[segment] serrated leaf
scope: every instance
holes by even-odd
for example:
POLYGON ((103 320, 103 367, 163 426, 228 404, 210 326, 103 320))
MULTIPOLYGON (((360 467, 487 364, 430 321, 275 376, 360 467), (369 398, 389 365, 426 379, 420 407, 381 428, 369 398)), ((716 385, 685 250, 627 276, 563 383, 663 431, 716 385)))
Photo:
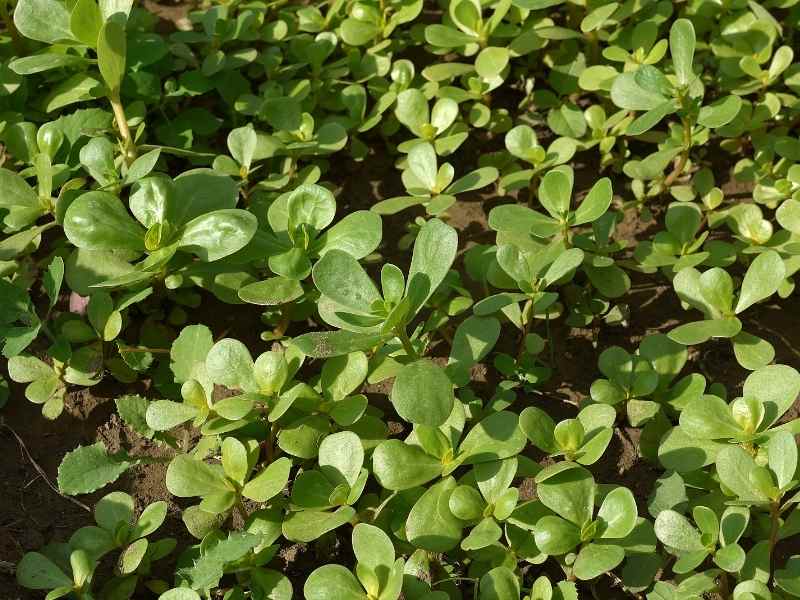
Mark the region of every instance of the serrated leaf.
POLYGON ((194 562, 193 566, 178 570, 178 575, 185 578, 190 584, 193 589, 206 590, 217 586, 224 573, 224 565, 234 562, 245 556, 261 542, 261 536, 245 532, 230 532, 227 538, 219 541, 208 549, 194 562))
POLYGON ((114 481, 135 463, 109 455, 102 441, 90 446, 80 446, 66 455, 59 466, 57 482, 61 492, 70 495, 90 493, 114 481))
POLYGON ((137 395, 127 395, 116 399, 115 402, 117 412, 127 426, 140 435, 148 439, 154 437, 155 431, 146 423, 146 413, 149 400, 137 395))

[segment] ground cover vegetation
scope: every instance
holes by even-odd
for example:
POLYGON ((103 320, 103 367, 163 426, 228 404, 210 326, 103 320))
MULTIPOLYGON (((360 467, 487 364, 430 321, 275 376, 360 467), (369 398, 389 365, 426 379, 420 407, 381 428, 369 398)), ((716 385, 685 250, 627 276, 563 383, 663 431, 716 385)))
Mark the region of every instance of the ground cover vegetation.
POLYGON ((800 597, 800 423, 796 275, 800 269, 800 62, 794 61, 800 12, 798 0, 374 0, 189 2, 170 5, 124 0, 0 0, 0 322, 3 486, 0 596, 8 598, 223 600, 560 600, 634 598, 645 600, 786 600, 800 597))

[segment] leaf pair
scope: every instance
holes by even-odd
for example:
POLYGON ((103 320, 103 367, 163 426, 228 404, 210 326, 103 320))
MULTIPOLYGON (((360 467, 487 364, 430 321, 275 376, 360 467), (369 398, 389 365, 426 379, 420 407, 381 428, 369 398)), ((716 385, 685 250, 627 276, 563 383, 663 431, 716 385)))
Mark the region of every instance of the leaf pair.
POLYGON ((699 251, 708 236, 707 230, 697 237, 703 218, 702 210, 697 204, 686 202, 676 202, 668 206, 665 219, 665 231, 658 232, 651 241, 642 241, 635 247, 634 254, 640 264, 646 267, 671 267, 676 271, 689 267, 695 267, 707 261, 712 255, 708 248, 704 251, 699 251))
POLYGON ((468 133, 466 126, 460 126, 456 121, 459 115, 459 106, 452 98, 438 98, 431 109, 423 91, 416 88, 410 88, 399 93, 396 100, 395 115, 398 121, 410 130, 417 138, 399 145, 398 150, 402 152, 408 152, 421 141, 427 141, 432 143, 437 155, 445 156, 452 153, 467 139, 468 133))
MULTIPOLYGON (((459 443, 457 438, 460 434, 453 431, 446 424, 438 428, 420 425, 414 427, 414 439, 406 442, 395 439, 385 440, 376 447, 372 456, 374 475, 383 488, 395 491, 411 489, 450 472, 462 465, 473 465, 505 459, 519 454, 526 444, 525 435, 520 428, 518 416, 508 410, 490 414, 474 425, 459 443)), ((455 414, 460 409, 456 404, 455 414)))
POLYGON ((311 274, 312 260, 322 256, 333 250, 343 252, 357 260, 362 258, 374 251, 381 241, 382 229, 380 216, 368 211, 354 211, 332 226, 336 210, 336 202, 331 192, 322 186, 311 184, 304 184, 292 191, 282 194, 270 205, 267 215, 273 238, 270 242, 268 265, 275 274, 282 278, 299 281, 311 274))
MULTIPOLYGON (((583 263, 585 256, 583 250, 576 248, 566 249, 562 239, 557 239, 544 247, 535 246, 524 249, 512 243, 506 243, 497 247, 496 261, 501 270, 495 282, 502 287, 516 287, 522 293, 504 292, 489 296, 477 302, 473 308, 474 313, 479 316, 488 316, 520 302, 531 301, 531 315, 546 315, 552 312, 559 312, 553 306, 558 299, 558 292, 552 290, 556 285, 570 280, 579 266, 583 263)), ((521 317, 517 317, 514 322, 519 322, 521 317)))
MULTIPOLYGON (((334 507, 353 505, 358 500, 367 482, 368 472, 363 467, 365 455, 362 443, 358 435, 350 431, 342 431, 325 436, 320 443, 317 458, 319 468, 305 470, 299 474, 293 485, 291 499, 293 505, 301 510, 309 509, 324 510, 334 507)), ((293 530, 298 531, 302 526, 303 512, 294 514, 297 523, 293 530)), ((307 536, 302 535, 304 542, 307 536)))
POLYGON ((681 301, 703 312, 706 317, 703 321, 684 324, 670 331, 669 337, 678 343, 690 345, 703 343, 714 337, 732 338, 737 359, 745 368, 756 369, 769 363, 774 356, 774 350, 769 343, 749 333, 741 332, 742 324, 736 316, 755 304, 768 298, 778 290, 786 275, 784 263, 779 254, 771 249, 760 254, 752 261, 745 274, 735 303, 733 279, 723 268, 715 267, 702 273, 691 267, 684 268, 675 275, 673 285, 681 301))
POLYGON ((710 105, 699 108, 699 103, 693 105, 691 100, 703 97, 703 87, 694 72, 693 63, 696 44, 695 31, 691 21, 682 18, 675 21, 671 26, 669 44, 675 76, 674 84, 658 68, 647 63, 641 65, 637 70, 624 72, 615 78, 610 90, 612 102, 621 108, 645 112, 627 127, 628 135, 642 135, 654 127, 665 117, 679 111, 696 112, 693 121, 708 128, 718 128, 730 123, 738 114, 742 104, 739 96, 727 96, 716 101, 710 105))
POLYGON ((117 572, 123 577, 142 571, 149 570, 150 563, 167 555, 175 548, 176 543, 173 538, 164 538, 151 542, 146 538, 162 525, 167 514, 167 503, 163 501, 155 502, 146 506, 138 518, 134 520, 134 502, 131 496, 123 492, 112 492, 99 500, 95 506, 94 515, 97 526, 86 526, 76 530, 70 538, 69 545, 74 549, 84 550, 93 562, 99 561, 104 555, 116 548, 121 548, 122 552, 117 561, 117 572))
POLYGON ((167 489, 174 495, 180 497, 201 497, 200 509, 211 514, 218 514, 229 510, 243 497, 259 502, 266 502, 281 492, 287 484, 291 467, 291 460, 285 457, 278 459, 256 473, 252 473, 256 466, 260 449, 258 443, 253 440, 240 441, 232 437, 226 437, 222 444, 221 465, 209 464, 188 455, 178 455, 171 462, 167 470, 166 479, 167 489))
POLYGON ((385 264, 381 271, 381 292, 355 258, 341 250, 331 250, 317 262, 313 270, 314 283, 322 294, 318 307, 321 317, 328 323, 345 331, 311 333, 296 337, 293 342, 305 355, 315 357, 329 357, 366 349, 392 337, 418 313, 445 278, 455 257, 458 241, 455 229, 436 219, 431 219, 421 228, 414 245, 411 263, 407 278, 395 265, 385 264))
MULTIPOLYGON (((18 174, 3 167, 0 171, 0 208, 4 213, 2 223, 12 231, 19 230, 33 223, 40 217, 49 211, 47 203, 42 201, 36 191, 18 174)), ((22 246, 20 251, 30 244, 35 238, 38 232, 34 229, 29 237, 22 246)), ((10 240, 4 240, 4 244, 8 244, 10 240)), ((8 255, 4 260, 13 257, 8 255)))
POLYGON ((563 455, 566 460, 577 462, 584 465, 594 464, 603 454, 613 435, 613 426, 616 419, 616 413, 613 408, 604 404, 593 404, 587 406, 580 411, 575 419, 566 419, 556 424, 548 414, 539 408, 532 406, 525 408, 520 415, 520 427, 532 443, 541 450, 551 455, 563 455))
POLYGON ((441 215, 456 201, 456 195, 486 187, 498 178, 498 170, 493 167, 484 167, 477 169, 454 181, 454 169, 450 163, 445 163, 437 168, 437 157, 433 146, 427 142, 419 142, 409 150, 407 158, 407 168, 402 171, 403 184, 410 195, 397 197, 384 200, 374 205, 371 210, 379 214, 393 214, 422 203, 429 215, 441 215))
POLYGON ((557 514, 542 517, 536 524, 534 532, 536 544, 540 551, 549 555, 563 555, 583 543, 573 564, 573 572, 577 578, 584 580, 592 579, 620 564, 625 556, 625 550, 619 541, 627 536, 634 530, 638 518, 636 504, 632 494, 627 488, 618 487, 607 493, 598 510, 597 518, 593 520, 596 486, 592 475, 584 468, 573 463, 562 462, 545 469, 536 476, 537 494, 542 504, 557 514))
POLYGON ((327 600, 333 593, 342 599, 353 600, 397 600, 402 591, 405 561, 401 558, 395 559, 395 550, 389 536, 376 526, 360 523, 354 527, 352 535, 352 547, 356 558, 355 575, 342 565, 330 564, 315 569, 306 580, 304 587, 304 595, 307 600, 327 600))
POLYGON ((472 484, 460 484, 453 491, 448 501, 450 510, 454 516, 463 521, 475 524, 470 533, 461 541, 461 549, 468 551, 480 550, 496 543, 503 536, 500 524, 510 517, 517 505, 520 491, 511 484, 517 472, 518 461, 515 456, 506 459, 476 464, 473 470, 477 490, 472 484))
POLYGON ((533 176, 549 168, 566 163, 573 157, 577 149, 577 142, 570 137, 560 137, 553 141, 546 149, 539 144, 536 134, 529 125, 519 125, 509 130, 505 137, 505 147, 511 155, 531 165, 534 169, 528 169, 508 174, 501 179, 501 186, 509 190, 516 189, 526 186, 533 176))
POLYGON ((749 523, 750 513, 746 508, 737 506, 726 507, 720 519, 715 512, 706 506, 699 505, 694 507, 692 515, 699 530, 693 526, 685 516, 671 509, 660 512, 655 521, 654 528, 657 537, 669 550, 677 555, 678 559, 673 566, 673 570, 680 575, 696 569, 711 553, 715 564, 727 572, 738 573, 745 563, 745 552, 738 542, 749 523))
POLYGON ((174 343, 170 352, 172 369, 177 383, 181 383, 182 403, 165 400, 157 400, 150 403, 147 409, 147 423, 154 431, 166 431, 192 419, 205 435, 215 435, 240 429, 256 418, 253 410, 256 405, 266 408, 269 421, 277 421, 292 405, 303 388, 292 393, 288 385, 303 362, 296 350, 287 352, 269 351, 261 354, 254 361, 248 349, 238 340, 224 338, 214 344, 209 329, 201 325, 185 327, 174 343), (214 385, 221 385, 241 393, 212 402, 214 385))
POLYGON ((139 181, 131 194, 130 207, 134 220, 119 198, 108 192, 98 191, 86 192, 74 200, 67 209, 64 218, 64 231, 71 243, 79 248, 96 251, 124 250, 135 253, 149 252, 151 257, 138 266, 143 272, 166 263, 177 250, 194 254, 204 261, 215 261, 230 255, 244 247, 254 235, 257 227, 257 219, 249 212, 235 208, 237 192, 234 182, 209 170, 200 169, 183 174, 174 181, 163 175, 149 177, 139 181))
MULTIPOLYGON (((716 458, 716 469, 724 491, 729 495, 733 495, 740 502, 751 505, 763 505, 780 502, 784 494, 798 485, 795 475, 798 462, 798 450, 792 433, 788 430, 776 431, 770 436, 767 448, 767 464, 763 466, 756 463, 751 454, 739 446, 728 446, 721 450, 716 458)), ((795 495, 788 503, 797 502, 799 497, 795 495)))
POLYGON ((795 369, 785 365, 770 365, 756 370, 746 378, 741 397, 728 404, 718 396, 710 394, 698 397, 682 406, 679 426, 670 430, 661 441, 658 452, 661 462, 667 468, 683 472, 693 471, 714 462, 730 442, 764 444, 781 429, 773 426, 788 410, 800 391, 800 377, 795 369))

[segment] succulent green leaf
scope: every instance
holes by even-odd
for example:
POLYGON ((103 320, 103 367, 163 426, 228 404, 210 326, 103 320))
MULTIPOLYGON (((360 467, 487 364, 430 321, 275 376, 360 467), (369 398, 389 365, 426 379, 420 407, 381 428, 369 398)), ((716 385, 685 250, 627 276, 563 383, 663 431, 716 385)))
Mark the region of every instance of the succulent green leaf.
POLYGON ((534 532, 536 544, 540 551, 546 554, 558 556, 567 553, 576 547, 580 542, 580 529, 574 524, 560 517, 551 515, 540 518, 536 524, 534 532))
POLYGON ((601 538, 623 538, 632 532, 637 522, 638 513, 635 500, 631 491, 624 487, 618 487, 607 494, 602 502, 597 515, 600 522, 599 532, 601 538))
POLYGON ((692 65, 694 56, 696 42, 695 35, 695 31, 691 21, 681 18, 674 22, 670 30, 670 50, 679 86, 685 86, 689 84, 694 76, 692 65))
POLYGON ((255 234, 258 224, 256 217, 252 213, 239 209, 222 209, 196 217, 187 223, 183 228, 178 241, 179 247, 198 256, 202 260, 208 262, 219 260, 232 254, 243 248, 248 244, 255 234))
POLYGON ((526 445, 526 436, 520 428, 518 415, 510 411, 500 411, 491 414, 483 419, 466 434, 459 447, 459 455, 464 464, 474 464, 508 458, 519 454, 526 445))
POLYGON ((449 498, 456 486, 456 482, 451 476, 428 488, 410 510, 405 525, 406 535, 409 542, 416 547, 435 552, 446 552, 456 547, 460 542, 462 534, 463 523, 452 514, 449 507, 449 498))
POLYGON ((399 440, 392 439, 381 442, 375 449, 372 455, 373 472, 380 485, 386 489, 396 491, 408 489, 422 485, 442 474, 442 465, 439 459, 426 453, 421 448, 403 442, 399 440))
POLYGON ((145 231, 130 215, 120 200, 111 193, 100 191, 91 191, 83 194, 73 201, 65 213, 63 227, 67 237, 75 246, 89 250, 127 250, 135 252, 143 251, 145 231))
POLYGON ((49 557, 37 552, 27 552, 16 566, 16 576, 19 584, 30 589, 43 589, 48 590, 61 587, 73 588, 73 581, 49 557))
POLYGON ((73 37, 70 28, 70 16, 64 4, 57 0, 22 0, 17 3, 13 14, 14 24, 19 32, 24 36, 31 39, 50 44, 55 44, 62 41, 69 41, 73 37))
POLYGON ((520 596, 520 584, 517 575, 510 569, 504 566, 500 566, 492 569, 482 576, 479 583, 477 600, 519 600, 520 596))
POLYGON ((313 266, 313 277, 316 287, 326 296, 330 298, 343 307, 358 314, 370 314, 372 304, 382 299, 372 280, 354 257, 341 250, 330 250, 313 266))
POLYGON ((410 298, 409 316, 415 315, 422 307, 439 286, 448 272, 455 258, 458 244, 458 238, 455 229, 438 219, 431 219, 422 226, 418 234, 413 248, 412 259, 407 278, 406 297, 410 298))
POLYGON ((446 421, 452 411, 454 400, 453 385, 444 370, 429 359, 421 359, 403 366, 397 374, 391 393, 391 401, 397 412, 404 420, 412 423, 438 427, 446 421))
POLYGON ((342 480, 351 487, 355 485, 360 473, 364 458, 364 450, 359 436, 351 431, 342 431, 325 437, 319 447, 319 465, 328 479, 337 483, 342 480))
POLYGON ((343 600, 367 600, 368 597, 355 576, 347 569, 341 565, 329 564, 318 568, 309 575, 304 585, 303 592, 306 600, 326 600, 332 597, 343 600))
POLYGON ((355 514, 355 509, 348 506, 342 506, 332 512, 312 510, 305 510, 292 513, 283 521, 282 528, 283 535, 289 540, 305 543, 318 539, 326 533, 335 529, 351 521, 355 514))
POLYGON ((767 499, 764 493, 756 486, 751 478, 751 474, 757 466, 752 456, 739 446, 727 446, 719 452, 716 458, 716 466, 720 481, 740 499, 747 501, 763 501, 767 499))
POLYGON ((100 29, 97 41, 97 53, 99 69, 105 83, 113 96, 118 95, 125 73, 127 49, 125 25, 115 18, 104 22, 100 29))
POLYGON ((274 461, 259 473, 252 477, 244 486, 242 490, 242 495, 257 502, 266 502, 281 492, 287 485, 292 464, 290 459, 283 457, 274 461))
POLYGON ((701 540, 701 534, 684 516, 673 510, 670 509, 660 512, 656 518, 654 526, 656 535, 661 542, 669 547, 682 552, 694 552, 702 550, 704 546, 701 540))
POLYGON ((735 439, 743 434, 742 428, 732 416, 731 409, 725 401, 715 395, 704 395, 685 407, 680 416, 680 424, 682 428, 688 435, 702 439, 735 439))
POLYGON ((769 297, 777 291, 778 287, 785 277, 785 269, 783 261, 777 252, 771 250, 760 254, 754 259, 747 271, 743 280, 735 312, 739 314, 754 304, 769 297))
POLYGON ((576 577, 581 580, 591 580, 613 569, 621 563, 625 556, 625 552, 623 548, 617 545, 594 543, 590 543, 582 548, 575 560, 573 567, 573 571, 576 577))
POLYGON ((211 494, 229 492, 231 488, 226 481, 221 468, 213 466, 187 455, 178 455, 169 464, 166 475, 166 487, 174 495, 180 497, 206 496, 211 494))
POLYGON ((775 476, 778 488, 783 489, 787 487, 794 477, 797 468, 798 458, 798 449, 793 434, 785 430, 774 433, 770 438, 768 445, 768 460, 769 468, 775 476))
POLYGON ((590 472, 581 466, 573 464, 566 464, 558 469, 551 467, 540 472, 537 476, 537 493, 542 503, 556 513, 580 528, 590 521, 593 513, 595 492, 595 482, 590 472))

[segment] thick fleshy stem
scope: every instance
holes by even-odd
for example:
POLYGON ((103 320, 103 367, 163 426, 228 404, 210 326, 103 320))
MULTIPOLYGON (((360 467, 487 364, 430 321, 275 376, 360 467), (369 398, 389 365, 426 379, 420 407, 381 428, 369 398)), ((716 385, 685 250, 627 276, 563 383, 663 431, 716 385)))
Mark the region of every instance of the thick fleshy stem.
POLYGON ((124 158, 126 165, 130 166, 136 158, 137 154, 135 143, 132 136, 118 91, 109 95, 109 99, 123 146, 124 158))

